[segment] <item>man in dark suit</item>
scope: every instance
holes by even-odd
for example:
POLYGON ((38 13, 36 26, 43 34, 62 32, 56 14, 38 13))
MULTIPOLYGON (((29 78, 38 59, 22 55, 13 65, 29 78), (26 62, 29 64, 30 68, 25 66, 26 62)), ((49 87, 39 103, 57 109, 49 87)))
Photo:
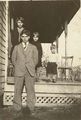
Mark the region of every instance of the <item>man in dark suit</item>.
POLYGON ((13 73, 13 68, 11 58, 13 50, 15 46, 16 45, 17 45, 21 42, 20 35, 21 33, 24 29, 24 18, 22 17, 18 17, 16 20, 16 26, 14 26, 14 28, 11 32, 11 47, 12 45, 11 49, 9 46, 9 52, 10 50, 8 57, 9 57, 8 61, 9 59, 8 63, 9 61, 8 70, 8 76, 13 76, 14 72, 13 73))
POLYGON ((21 42, 20 35, 21 33, 24 29, 24 18, 22 17, 18 17, 16 20, 16 26, 14 26, 14 30, 12 30, 11 39, 12 46, 10 54, 10 58, 12 55, 13 50, 15 46, 16 45, 17 45, 21 42))
POLYGON ((21 42, 20 35, 21 33, 24 29, 24 18, 22 17, 18 17, 16 20, 16 26, 14 30, 12 32, 12 40, 11 38, 12 42, 11 40, 12 44, 13 47, 21 42))
POLYGON ((35 95, 34 84, 35 80, 34 82, 35 76, 35 68, 38 62, 38 53, 37 48, 33 45, 29 43, 30 36, 30 32, 27 30, 23 30, 21 34, 21 38, 22 42, 18 45, 16 45, 13 51, 12 56, 12 62, 14 66, 15 72, 14 74, 15 78, 15 83, 14 98, 13 106, 16 111, 20 111, 22 107, 22 105, 21 96, 24 83, 25 83, 26 93, 27 91, 27 105, 31 112, 31 114, 34 110, 35 100, 35 95))

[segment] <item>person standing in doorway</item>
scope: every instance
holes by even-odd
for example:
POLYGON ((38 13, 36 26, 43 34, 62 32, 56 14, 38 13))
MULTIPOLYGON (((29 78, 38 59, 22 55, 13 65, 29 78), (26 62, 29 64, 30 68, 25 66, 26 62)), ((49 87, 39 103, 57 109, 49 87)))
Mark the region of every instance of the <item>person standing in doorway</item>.
POLYGON ((9 73, 8 71, 8 76, 13 76, 14 74, 14 69, 12 65, 12 61, 11 58, 14 47, 20 43, 21 42, 20 35, 21 33, 24 29, 24 18, 22 17, 18 17, 16 20, 16 26, 14 30, 12 32, 11 38, 11 42, 12 46, 9 54, 9 64, 8 69, 9 73))
POLYGON ((30 31, 26 30, 23 30, 21 33, 21 37, 20 35, 22 42, 20 44, 16 45, 13 51, 12 56, 12 62, 14 66, 15 70, 14 77, 15 75, 15 82, 14 97, 13 106, 15 111, 18 112, 16 111, 21 111, 22 107, 22 103, 21 99, 23 86, 25 85, 26 90, 27 94, 27 106, 30 110, 31 114, 35 113, 34 112, 35 98, 35 91, 34 87, 35 79, 35 68, 38 62, 38 52, 36 47, 30 43, 29 44, 30 35, 30 31))
POLYGON ((21 33, 24 29, 24 18, 22 17, 18 17, 16 20, 16 26, 14 30, 13 29, 11 39, 12 47, 10 55, 11 56, 14 48, 16 44, 17 45, 21 42, 20 35, 21 33))
POLYGON ((21 42, 20 35, 21 33, 24 29, 24 18, 22 17, 18 17, 16 20, 16 26, 12 33, 12 46, 14 46, 20 43, 21 42))

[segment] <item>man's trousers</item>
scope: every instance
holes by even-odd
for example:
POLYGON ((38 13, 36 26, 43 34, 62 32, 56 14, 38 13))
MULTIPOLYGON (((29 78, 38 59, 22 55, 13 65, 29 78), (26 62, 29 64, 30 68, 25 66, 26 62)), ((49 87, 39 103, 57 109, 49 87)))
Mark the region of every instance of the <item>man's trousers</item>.
POLYGON ((20 111, 22 107, 22 93, 24 85, 25 85, 26 90, 27 94, 27 105, 32 112, 34 110, 35 102, 35 91, 34 87, 35 81, 35 77, 32 77, 28 71, 27 71, 25 75, 26 76, 19 76, 15 77, 15 84, 14 93, 14 97, 13 106, 15 110, 20 111))

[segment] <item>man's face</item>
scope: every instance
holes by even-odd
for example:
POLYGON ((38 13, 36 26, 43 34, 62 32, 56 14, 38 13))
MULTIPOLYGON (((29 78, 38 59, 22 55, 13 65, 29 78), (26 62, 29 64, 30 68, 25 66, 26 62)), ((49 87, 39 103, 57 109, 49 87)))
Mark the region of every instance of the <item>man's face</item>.
POLYGON ((20 28, 24 27, 23 26, 23 22, 19 20, 17 22, 17 26, 20 28))
POLYGON ((21 37, 22 41, 25 43, 29 41, 30 38, 31 37, 25 34, 22 34, 21 37))
POLYGON ((33 39, 35 42, 38 41, 39 37, 37 36, 33 36, 33 39))

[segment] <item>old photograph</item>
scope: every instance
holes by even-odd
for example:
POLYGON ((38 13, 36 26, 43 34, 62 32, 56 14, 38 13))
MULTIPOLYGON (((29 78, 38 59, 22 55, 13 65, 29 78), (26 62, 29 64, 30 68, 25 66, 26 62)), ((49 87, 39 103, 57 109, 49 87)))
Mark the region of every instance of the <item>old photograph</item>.
POLYGON ((81 120, 81 0, 24 0, 11 0, 7 1, 2 0, 0 3, 0 120, 81 120))

